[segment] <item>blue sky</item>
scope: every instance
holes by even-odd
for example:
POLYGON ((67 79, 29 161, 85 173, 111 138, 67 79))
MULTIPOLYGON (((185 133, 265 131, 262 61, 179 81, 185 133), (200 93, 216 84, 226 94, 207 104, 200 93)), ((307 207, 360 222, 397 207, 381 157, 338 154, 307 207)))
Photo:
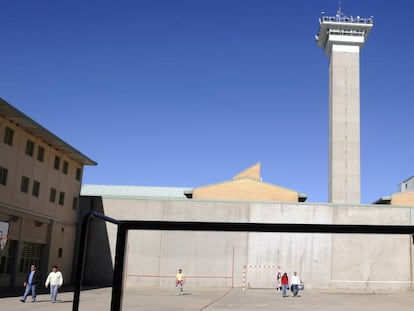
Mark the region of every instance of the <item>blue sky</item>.
MULTIPOLYGON (((338 8, 338 0, 299 0, 285 1, 263 0, 119 0, 115 1, 45 0, 0 1, 0 19, 1 53, 0 96, 36 121, 97 162, 99 166, 85 167, 84 184, 105 184, 195 187, 233 179, 234 175, 256 163, 261 161, 263 181, 308 194, 308 202, 326 202, 328 189, 328 58, 315 42, 320 11, 333 16, 338 8)), ((361 53, 361 199, 363 203, 370 203, 381 197, 397 192, 397 184, 414 174, 413 162, 414 156, 413 140, 414 42, 410 23, 414 9, 414 2, 406 0, 366 1, 342 0, 342 10, 346 15, 374 16, 374 27, 361 53)))

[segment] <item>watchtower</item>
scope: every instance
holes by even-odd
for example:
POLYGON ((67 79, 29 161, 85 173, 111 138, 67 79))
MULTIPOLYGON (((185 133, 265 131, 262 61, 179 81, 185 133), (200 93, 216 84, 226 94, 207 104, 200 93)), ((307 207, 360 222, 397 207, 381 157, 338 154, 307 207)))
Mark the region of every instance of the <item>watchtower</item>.
POLYGON ((330 57, 329 68, 329 203, 360 203, 360 55, 360 50, 366 41, 373 26, 373 17, 366 18, 343 15, 339 6, 336 16, 323 16, 319 19, 320 27, 316 39, 318 46, 324 49, 326 54, 330 57))

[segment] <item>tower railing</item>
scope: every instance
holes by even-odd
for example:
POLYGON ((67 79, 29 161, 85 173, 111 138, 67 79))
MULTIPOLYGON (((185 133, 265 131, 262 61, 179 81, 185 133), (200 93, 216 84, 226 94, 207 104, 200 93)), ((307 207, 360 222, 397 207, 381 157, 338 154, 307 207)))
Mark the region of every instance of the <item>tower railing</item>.
POLYGON ((75 287, 72 311, 79 311, 79 305, 82 282, 89 223, 91 218, 96 218, 103 221, 112 223, 118 226, 116 241, 115 259, 113 275, 111 306, 111 311, 121 311, 122 307, 125 254, 128 230, 184 231, 231 232, 267 232, 290 233, 325 233, 348 234, 389 234, 412 235, 414 234, 414 225, 373 225, 343 224, 300 224, 278 223, 239 223, 217 222, 198 222, 176 221, 145 221, 119 220, 109 217, 97 212, 89 212, 83 217, 81 228, 77 268, 75 278, 75 287))
POLYGON ((366 33, 364 30, 350 29, 329 29, 329 34, 338 35, 355 36, 365 36, 365 32, 366 33))
POLYGON ((334 16, 322 16, 321 21, 322 22, 333 22, 352 23, 372 24, 373 24, 373 17, 366 18, 358 16, 349 16, 341 15, 338 15, 334 16))

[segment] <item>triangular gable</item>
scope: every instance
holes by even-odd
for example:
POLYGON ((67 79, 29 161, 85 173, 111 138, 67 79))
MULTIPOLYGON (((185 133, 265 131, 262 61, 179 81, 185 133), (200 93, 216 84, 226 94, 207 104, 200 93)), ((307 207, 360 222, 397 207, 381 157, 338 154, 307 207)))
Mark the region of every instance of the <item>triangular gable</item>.
POLYGON ((258 163, 257 163, 243 171, 233 177, 233 180, 235 180, 247 178, 259 181, 261 180, 261 165, 259 161, 258 163))

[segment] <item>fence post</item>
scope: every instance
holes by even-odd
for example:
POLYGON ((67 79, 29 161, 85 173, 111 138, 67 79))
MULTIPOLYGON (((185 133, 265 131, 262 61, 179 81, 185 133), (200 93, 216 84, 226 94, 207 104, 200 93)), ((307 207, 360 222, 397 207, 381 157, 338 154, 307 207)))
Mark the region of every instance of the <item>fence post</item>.
POLYGON ((84 260, 85 256, 85 252, 87 241, 87 237, 89 221, 93 213, 88 213, 83 219, 81 229, 80 240, 79 251, 78 256, 77 269, 75 277, 75 284, 74 293, 73 306, 72 311, 78 311, 79 309, 80 292, 81 288, 83 273, 84 260))
POLYGON ((125 225, 121 222, 118 226, 117 238, 115 256, 115 262, 113 276, 113 285, 112 292, 111 311, 121 311, 122 309, 123 288, 123 284, 125 264, 125 254, 127 239, 127 235, 128 231, 125 225))

